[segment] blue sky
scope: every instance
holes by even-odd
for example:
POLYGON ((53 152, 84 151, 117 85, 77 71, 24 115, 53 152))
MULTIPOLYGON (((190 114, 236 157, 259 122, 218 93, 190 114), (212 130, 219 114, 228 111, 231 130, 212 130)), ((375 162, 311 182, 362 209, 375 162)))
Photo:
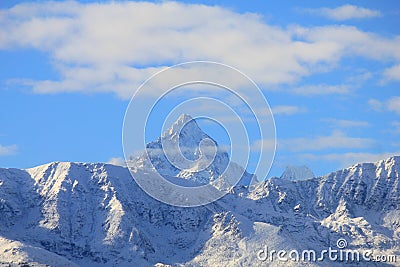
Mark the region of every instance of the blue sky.
MULTIPOLYGON (((287 164, 306 164, 319 176, 357 162, 374 161, 400 153, 400 28, 400 4, 396 1, 336 1, 327 3, 319 1, 273 1, 246 2, 242 1, 126 2, 53 2, 1 1, 0 6, 0 167, 26 168, 54 161, 114 162, 123 157, 121 137, 124 114, 130 98, 141 83, 154 73, 174 64, 194 60, 210 60, 230 65, 243 71, 258 84, 274 112, 277 136, 277 148, 275 160, 270 175, 279 175, 287 164)), ((224 142, 216 129, 215 138, 224 142)), ((213 129, 204 125, 209 132, 213 137, 213 129)), ((156 89, 148 94, 158 94, 156 89)))

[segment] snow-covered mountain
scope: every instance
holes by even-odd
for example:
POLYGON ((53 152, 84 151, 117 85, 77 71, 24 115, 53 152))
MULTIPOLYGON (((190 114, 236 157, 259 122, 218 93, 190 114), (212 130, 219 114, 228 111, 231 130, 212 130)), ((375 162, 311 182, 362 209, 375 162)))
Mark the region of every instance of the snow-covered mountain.
MULTIPOLYGON (((192 208, 177 207, 162 203, 150 197, 138 186, 127 168, 103 163, 82 163, 56 162, 29 169, 0 169, 0 266, 11 264, 33 266, 159 266, 167 265, 185 266, 343 266, 344 262, 336 261, 312 262, 298 262, 260 261, 257 256, 260 249, 296 251, 309 250, 320 251, 329 247, 336 248, 336 241, 343 237, 348 243, 347 248, 362 251, 370 250, 376 255, 397 255, 397 262, 353 262, 347 266, 400 266, 400 156, 395 156, 375 163, 363 163, 319 177, 296 181, 274 178, 256 184, 254 190, 250 191, 243 185, 232 187, 224 197, 210 204, 192 208)), ((181 131, 182 135, 197 132, 199 138, 192 138, 189 148, 195 148, 187 156, 197 157, 199 140, 209 137, 196 129, 194 124, 190 124, 187 132, 181 131)), ((187 178, 169 165, 163 165, 165 159, 155 157, 156 168, 168 174, 187 178)), ((174 126, 160 138, 174 141, 174 126)), ((196 173, 189 177, 194 182, 208 182, 196 173)), ((138 160, 137 169, 148 170, 148 162, 138 160)), ((214 162, 206 170, 218 171, 218 165, 214 162)), ((149 144, 149 147, 159 148, 160 140, 149 144)), ((220 151, 216 155, 225 153, 220 151)))
POLYGON ((165 177, 176 177, 181 178, 201 184, 206 184, 211 183, 220 189, 227 188, 236 184, 241 185, 247 185, 258 182, 256 176, 248 173, 240 166, 234 162, 230 161, 228 153, 219 147, 217 142, 199 128, 198 124, 190 115, 182 114, 174 124, 168 129, 155 141, 151 142, 146 145, 146 151, 132 162, 133 168, 146 172, 155 171, 165 177), (233 177, 237 177, 240 182, 232 181, 233 177))
POLYGON ((310 178, 314 178, 315 176, 311 169, 306 166, 297 166, 291 165, 286 167, 280 178, 282 179, 291 180, 305 180, 310 178))
MULTIPOLYGON (((311 249, 320 250, 329 246, 335 247, 337 238, 346 238, 350 247, 358 250, 373 249, 376 254, 400 255, 400 156, 373 163, 360 164, 320 177, 302 181, 291 181, 275 178, 259 183, 254 191, 248 192, 244 186, 236 186, 223 198, 211 204, 195 208, 178 208, 154 200, 140 189, 131 177, 127 168, 105 164, 94 164, 57 162, 25 170, 0 168, 0 262, 47 264, 55 266, 133 266, 151 266, 158 263, 189 266, 253 266, 261 263, 256 256, 257 250, 267 246, 272 249, 311 249)), ((361 265, 374 266, 372 262, 365 262, 361 265)), ((286 265, 299 266, 288 261, 286 265)), ((326 267, 337 263, 328 262, 326 267)), ((272 267, 280 262, 272 262, 272 267)))

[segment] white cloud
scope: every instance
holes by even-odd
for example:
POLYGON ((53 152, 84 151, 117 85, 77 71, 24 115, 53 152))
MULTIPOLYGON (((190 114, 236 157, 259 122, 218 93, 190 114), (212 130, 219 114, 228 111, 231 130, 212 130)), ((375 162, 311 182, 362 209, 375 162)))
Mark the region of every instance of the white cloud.
POLYGON ((397 48, 400 46, 400 37, 396 36, 392 39, 385 38, 375 33, 362 31, 353 26, 337 25, 332 25, 330 26, 323 26, 310 28, 306 28, 297 26, 292 28, 293 33, 299 37, 311 42, 322 43, 330 43, 337 46, 337 60, 339 60, 345 56, 352 56, 350 57, 360 56, 365 58, 383 61, 388 60, 400 60, 400 49, 397 48))
POLYGON ((342 95, 353 93, 356 89, 361 88, 366 81, 372 77, 371 73, 367 71, 359 71, 359 74, 354 75, 350 76, 345 79, 345 83, 341 84, 337 84, 333 85, 321 83, 322 84, 311 84, 292 88, 289 92, 305 96, 327 95, 332 94, 344 94, 342 95))
POLYGON ((369 18, 378 17, 382 14, 378 11, 352 5, 347 4, 342 6, 334 8, 327 8, 309 9, 305 10, 310 13, 323 16, 333 20, 342 21, 352 19, 356 19, 369 18))
POLYGON ((276 106, 271 108, 272 110, 273 115, 291 115, 296 114, 302 112, 306 111, 305 110, 304 108, 301 108, 297 106, 282 105, 280 106, 276 106))
POLYGON ((383 81, 400 81, 400 64, 399 64, 392 67, 385 69, 383 75, 384 76, 383 81))
POLYGON ((370 99, 368 102, 368 103, 373 110, 377 111, 381 111, 386 110, 394 112, 400 115, 400 96, 395 96, 393 97, 392 97, 386 101, 381 101, 374 99, 370 99))
POLYGON ((368 102, 368 106, 369 104, 370 108, 376 111, 381 111, 383 107, 383 104, 379 101, 375 99, 370 99, 368 102))
POLYGON ((251 143, 251 151, 255 152, 264 151, 275 151, 276 147, 276 143, 274 140, 270 139, 266 139, 262 140, 257 140, 251 143))
MULTIPOLYGON (((335 131, 330 135, 326 136, 304 137, 293 138, 285 139, 277 139, 277 150, 280 151, 303 152, 308 151, 321 151, 331 149, 356 149, 369 148, 373 146, 376 142, 372 139, 367 138, 351 137, 347 135, 340 131, 335 131)), ((259 151, 262 147, 262 150, 267 151, 272 151, 275 147, 275 142, 271 139, 266 139, 262 141, 258 140, 254 141, 251 145, 252 151, 259 151)))
POLYGON ((375 141, 368 138, 350 137, 346 135, 340 131, 334 131, 331 135, 327 136, 306 137, 302 137, 289 139, 284 139, 278 140, 278 150, 283 150, 296 152, 303 151, 317 151, 329 149, 353 149, 368 148, 374 145, 375 141))
POLYGON ((322 120, 325 121, 329 123, 331 125, 335 127, 347 128, 358 127, 367 127, 371 125, 366 121, 348 120, 338 119, 332 118, 328 118, 330 119, 326 119, 322 120))
POLYGON ((347 85, 332 85, 321 84, 317 85, 310 85, 298 87, 291 90, 291 92, 298 94, 307 96, 316 95, 337 94, 346 94, 350 92, 350 87, 347 85))
POLYGON ((0 144, 0 156, 4 156, 13 155, 17 153, 17 145, 14 145, 4 146, 0 144))
POLYGON ((387 102, 387 106, 388 110, 395 112, 400 115, 400 96, 390 98, 387 102))
POLYGON ((125 167, 126 165, 126 163, 124 159, 120 157, 114 157, 112 158, 106 163, 118 166, 122 166, 125 167))
POLYGON ((322 155, 304 154, 300 156, 303 158, 309 160, 318 161, 339 162, 342 168, 349 167, 357 163, 377 162, 377 161, 385 159, 395 155, 400 155, 400 151, 396 152, 372 153, 355 152, 357 153, 350 152, 348 153, 335 153, 322 155))
MULTIPOLYGON (((333 26, 310 28, 297 27, 286 29, 266 24, 259 15, 248 13, 241 14, 216 6, 170 2, 153 3, 145 2, 121 2, 84 4, 75 2, 50 2, 21 4, 7 10, 0 11, 0 49, 34 48, 47 53, 60 75, 60 80, 31 81, 34 91, 40 93, 52 93, 68 91, 101 92, 114 92, 124 98, 129 98, 138 86, 147 78, 167 65, 194 60, 207 60, 227 63, 238 68, 262 85, 269 87, 273 85, 292 83, 321 70, 321 66, 333 66, 345 56, 349 55, 391 61, 400 59, 400 38, 385 38, 375 34, 364 32, 354 27, 342 26, 333 26)), ((346 88, 328 88, 331 93, 342 93, 346 88)))

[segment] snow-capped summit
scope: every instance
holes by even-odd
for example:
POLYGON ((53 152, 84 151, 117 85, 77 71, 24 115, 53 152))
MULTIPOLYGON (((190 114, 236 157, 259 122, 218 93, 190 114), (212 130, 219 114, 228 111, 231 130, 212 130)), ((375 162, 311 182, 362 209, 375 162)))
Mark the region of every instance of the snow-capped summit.
MULTIPOLYGON (((174 139, 176 140, 180 138, 188 139, 193 140, 199 141, 202 139, 206 138, 210 138, 209 136, 202 131, 199 127, 197 123, 190 115, 186 114, 182 114, 171 126, 171 127, 164 131, 161 138, 172 140, 174 139), (189 137, 191 138, 186 138, 189 137)), ((190 140, 186 140, 184 141, 188 141, 190 140)))
POLYGON ((205 184, 212 183, 218 187, 227 187, 235 185, 236 181, 240 179, 239 185, 247 185, 257 180, 255 176, 246 172, 243 167, 231 161, 228 153, 219 147, 217 142, 207 134, 201 130, 196 121, 190 115, 182 114, 162 135, 155 141, 150 142, 146 146, 146 150, 141 156, 137 158, 133 164, 135 168, 144 171, 156 171, 164 177, 175 177, 182 178, 193 181, 200 184, 205 184))
MULTIPOLYGON (((217 142, 201 130, 196 121, 189 114, 182 114, 162 135, 157 141, 156 149, 160 148, 158 144, 161 143, 161 146, 166 153, 172 152, 171 157, 167 157, 170 161, 174 159, 176 155, 180 152, 183 154, 184 158, 190 161, 198 160, 202 155, 206 158, 210 158, 213 157, 217 148, 217 142)), ((184 169, 191 169, 193 164, 189 164, 192 162, 186 162, 188 166, 184 166, 184 169)), ((146 148, 152 147, 153 141, 146 148)), ((180 164, 176 161, 174 163, 180 164)))
POLYGON ((289 180, 304 180, 312 178, 316 177, 315 176, 311 169, 304 165, 300 166, 288 165, 285 170, 282 174, 280 178, 282 179, 289 180))

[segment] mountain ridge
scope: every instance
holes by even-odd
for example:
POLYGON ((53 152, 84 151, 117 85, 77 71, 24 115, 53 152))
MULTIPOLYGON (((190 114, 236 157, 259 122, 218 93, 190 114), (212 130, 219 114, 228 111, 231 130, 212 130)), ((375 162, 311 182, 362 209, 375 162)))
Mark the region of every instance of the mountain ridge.
POLYGON ((373 163, 358 164, 323 176, 301 181, 291 181, 274 178, 261 182, 250 192, 243 186, 233 187, 225 197, 211 204, 195 208, 178 208, 161 203, 151 198, 140 189, 131 177, 127 168, 109 164, 57 162, 23 170, 15 169, 0 169, 0 214, 3 218, 0 222, 0 248, 7 247, 0 254, 0 261, 35 263, 37 267, 51 261, 69 266, 75 264, 89 266, 129 265, 136 263, 145 266, 152 266, 157 263, 188 266, 199 265, 233 266, 239 262, 246 265, 260 263, 254 252, 265 244, 272 248, 291 249, 311 248, 318 249, 332 245, 339 237, 346 237, 351 248, 362 250, 372 246, 375 250, 391 254, 400 254, 399 190, 400 157, 396 156, 373 163), (7 253, 10 242, 19 242, 14 256, 7 253), (27 247, 31 248, 31 256, 22 251, 27 247), (46 251, 54 253, 39 257, 46 251))

